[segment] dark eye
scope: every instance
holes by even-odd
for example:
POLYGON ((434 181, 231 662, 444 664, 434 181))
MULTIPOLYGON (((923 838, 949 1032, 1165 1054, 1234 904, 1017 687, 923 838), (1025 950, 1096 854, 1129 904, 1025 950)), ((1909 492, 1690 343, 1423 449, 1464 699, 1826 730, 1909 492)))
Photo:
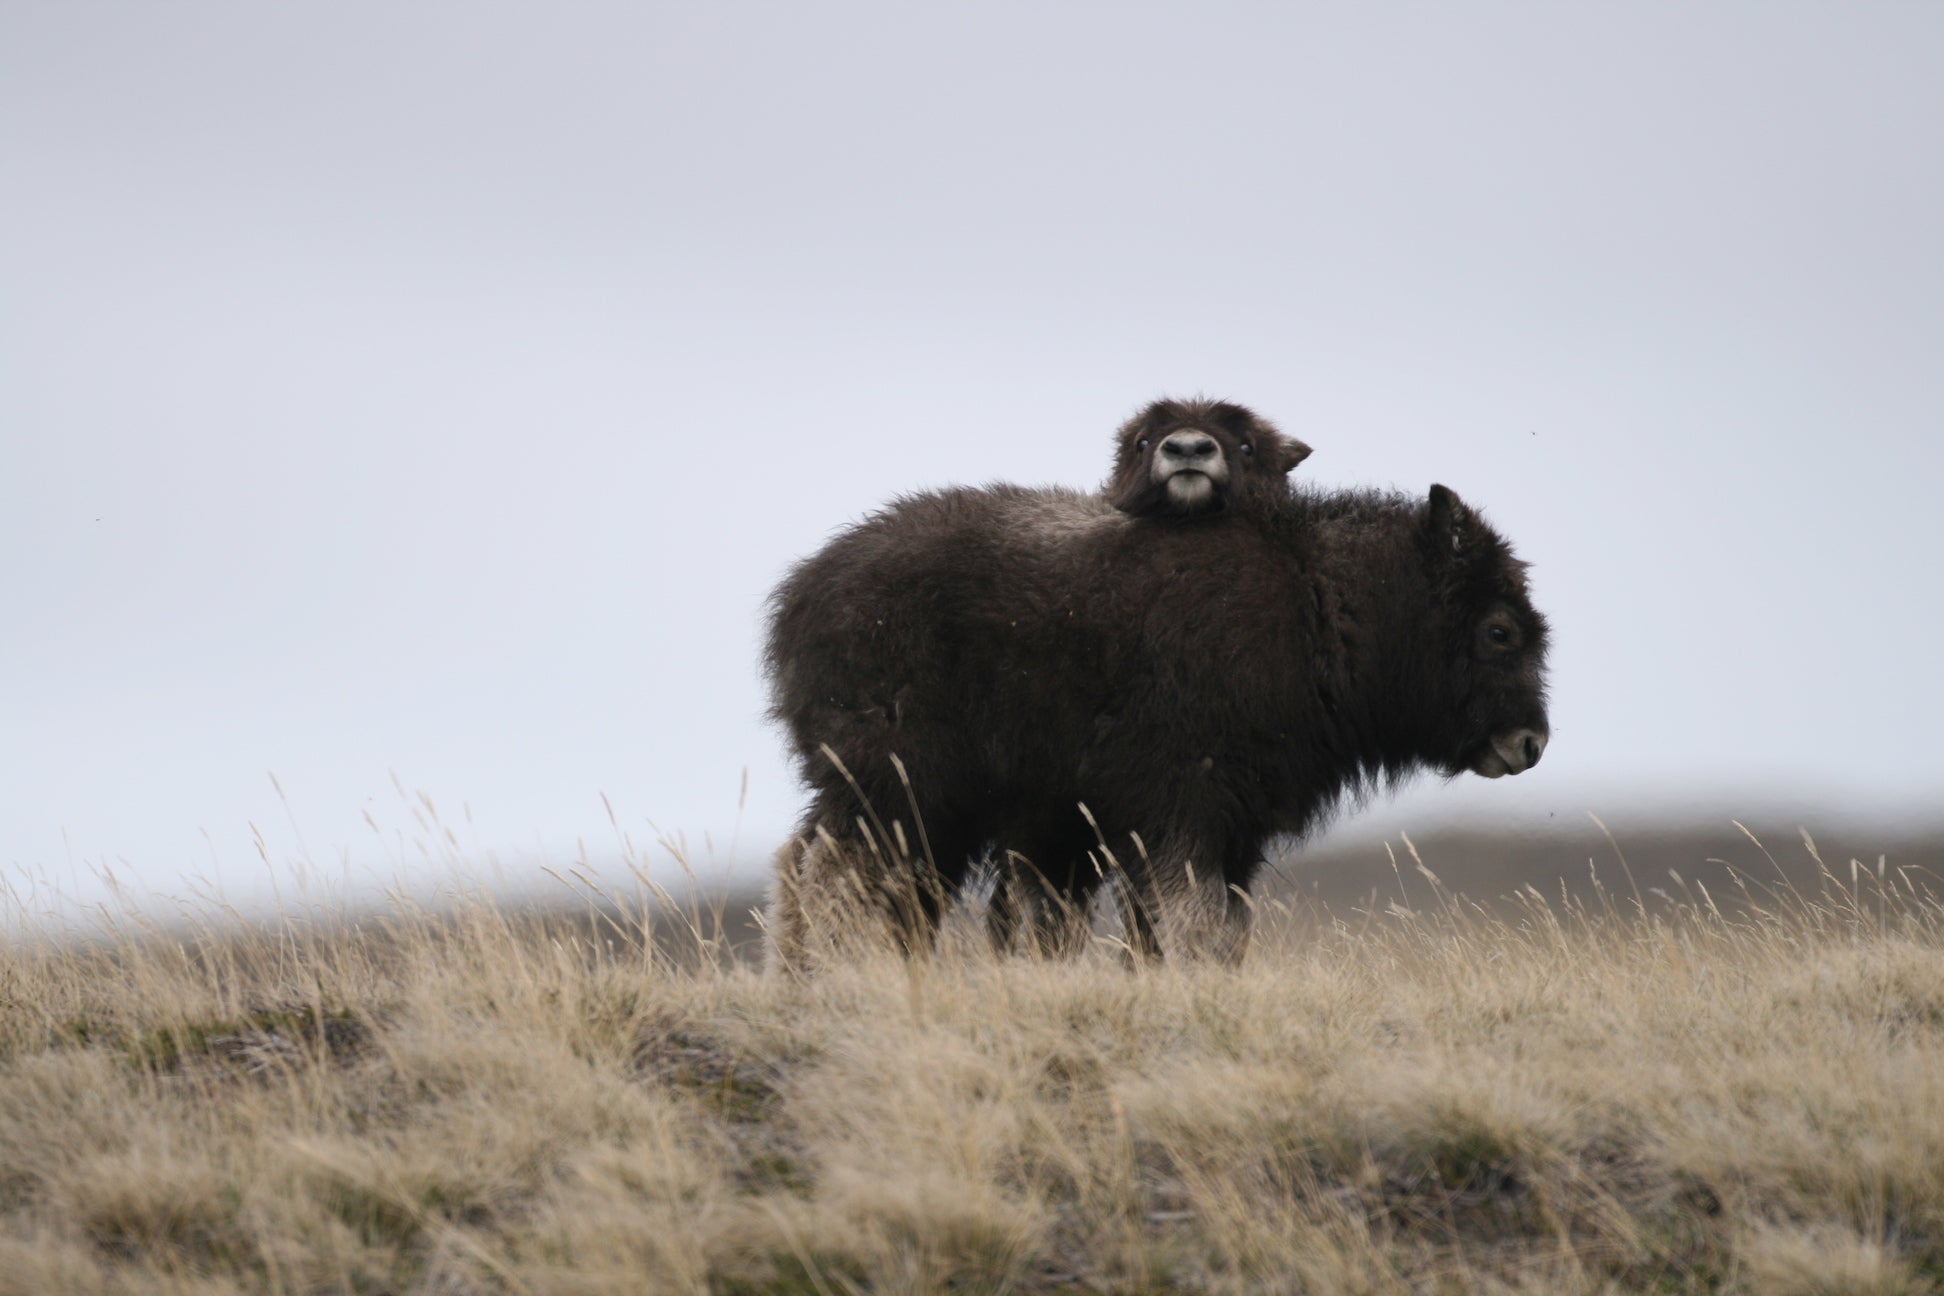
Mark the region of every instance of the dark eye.
POLYGON ((1142 451, 1146 450, 1150 444, 1150 438, 1144 437, 1138 440, 1136 448, 1142 451))
POLYGON ((1253 447, 1250 443, 1244 442, 1240 444, 1240 451, 1245 456, 1252 456, 1254 452, 1253 447))
POLYGON ((1487 637, 1493 643, 1499 645, 1508 644, 1511 640, 1511 630, 1503 624, 1493 624, 1487 628, 1487 637))

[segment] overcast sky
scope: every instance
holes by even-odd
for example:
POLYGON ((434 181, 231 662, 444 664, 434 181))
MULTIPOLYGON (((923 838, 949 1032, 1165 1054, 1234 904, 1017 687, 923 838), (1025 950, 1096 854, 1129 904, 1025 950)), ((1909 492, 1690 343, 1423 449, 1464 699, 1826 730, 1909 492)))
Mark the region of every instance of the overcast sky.
POLYGON ((679 832, 723 858, 766 854, 799 808, 756 670, 762 599, 790 562, 896 491, 961 481, 1098 482, 1116 423, 1156 394, 1201 392, 1247 402, 1317 448, 1301 472, 1319 484, 1452 485, 1513 536, 1556 629, 1552 747, 1527 777, 1420 784, 1380 814, 1410 825, 1466 814, 1514 827, 1673 802, 1717 822, 1775 805, 1913 822, 1944 818, 1944 611, 1944 5, 1908 3, 967 5, 6 3, 0 33, 0 871, 85 896, 100 865, 165 892, 202 876, 241 896, 294 858, 360 878, 420 867, 410 792, 427 792, 470 862, 516 873, 613 844, 602 793, 636 841, 679 832))

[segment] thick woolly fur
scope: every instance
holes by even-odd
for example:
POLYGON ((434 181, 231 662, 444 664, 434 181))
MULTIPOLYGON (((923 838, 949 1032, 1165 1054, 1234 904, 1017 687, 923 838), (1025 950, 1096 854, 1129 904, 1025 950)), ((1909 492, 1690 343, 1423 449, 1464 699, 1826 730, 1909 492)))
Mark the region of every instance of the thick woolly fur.
POLYGON ((1234 958, 1247 943, 1250 886, 1271 838, 1304 834, 1345 797, 1420 769, 1500 775, 1528 769, 1545 748, 1545 627, 1507 543, 1451 491, 1434 486, 1428 500, 1387 493, 1290 491, 1207 524, 1130 516, 1095 494, 996 486, 911 494, 847 530, 795 568, 772 596, 767 657, 773 704, 812 796, 796 839, 777 853, 773 959, 800 968, 836 908, 877 913, 908 950, 928 946, 941 911, 987 858, 1021 881, 998 889, 989 929, 1003 945, 1016 921, 1029 920, 1046 949, 1071 950, 1084 936, 1087 901, 1117 873, 1132 946, 1150 957, 1164 947, 1234 958))
POLYGON ((1114 470, 1102 490, 1114 507, 1136 516, 1215 516, 1234 506, 1281 499, 1287 495, 1286 476, 1312 453, 1307 444, 1279 432, 1274 425, 1240 404, 1199 399, 1163 399, 1152 402, 1117 431, 1114 470))

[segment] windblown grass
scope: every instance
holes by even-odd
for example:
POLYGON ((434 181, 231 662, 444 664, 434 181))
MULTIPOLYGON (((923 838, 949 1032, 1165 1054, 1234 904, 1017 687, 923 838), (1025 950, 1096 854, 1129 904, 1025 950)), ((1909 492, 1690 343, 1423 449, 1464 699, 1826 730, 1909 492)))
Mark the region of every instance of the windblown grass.
POLYGON ((475 899, 440 915, 403 906, 378 921, 211 922, 173 935, 131 925, 91 943, 16 932, 0 950, 0 1292, 726 1293, 965 1292, 1580 1292, 1921 1293, 1944 1283, 1944 909, 1921 879, 1888 868, 1824 870, 1821 892, 1554 902, 1532 893, 1513 914, 1476 908, 1409 872, 1418 909, 1267 912, 1243 967, 1173 966, 1130 972, 1106 949, 1067 964, 993 958, 957 937, 930 961, 872 957, 795 982, 712 956, 706 920, 671 945, 625 904, 546 915, 475 899))

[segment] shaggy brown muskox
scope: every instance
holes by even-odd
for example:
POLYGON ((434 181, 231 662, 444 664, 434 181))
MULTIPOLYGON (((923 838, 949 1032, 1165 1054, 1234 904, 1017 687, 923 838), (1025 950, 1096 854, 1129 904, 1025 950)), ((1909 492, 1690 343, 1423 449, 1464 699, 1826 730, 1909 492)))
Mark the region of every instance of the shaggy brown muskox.
POLYGON ((1157 954, 1156 916, 1167 919, 1166 941, 1238 956, 1247 939, 1247 893, 1270 838, 1307 831, 1345 795, 1422 769, 1497 777, 1530 769, 1546 748, 1545 623, 1528 600, 1524 570, 1503 539, 1451 491, 1435 485, 1425 501, 1388 493, 1298 491, 1209 528, 1123 514, 1096 495, 1000 486, 913 494, 850 528, 794 569, 772 596, 766 656, 775 717, 785 725, 812 797, 797 842, 780 850, 772 930, 775 961, 791 967, 805 955, 806 911, 854 870, 866 884, 913 880, 893 918, 907 949, 927 946, 942 907, 982 858, 1019 858, 1083 913, 1106 858, 1126 871, 1136 947, 1157 954))
POLYGON ((1222 401, 1163 399, 1153 402, 1118 429, 1114 469, 1102 492, 1117 509, 1136 516, 1205 516, 1225 510, 1230 505, 1283 498, 1287 491, 1285 476, 1311 454, 1309 445, 1279 432, 1274 425, 1240 405, 1222 401))
MULTIPOLYGON (((1218 400, 1163 398, 1150 403, 1117 430, 1114 466, 1101 492, 1117 509, 1135 516, 1180 519, 1198 527, 1219 523, 1229 512, 1288 498, 1287 475, 1311 455, 1310 446, 1286 434, 1245 406, 1218 400)), ((1072 903, 1051 905, 1034 867, 1000 849, 987 929, 996 948, 1011 948, 1021 917, 1028 917, 1043 946, 1060 946, 1080 934, 1076 924, 1056 925, 1054 919, 1083 917, 1072 903), (1021 885, 1022 864, 1029 875, 1021 885)))

